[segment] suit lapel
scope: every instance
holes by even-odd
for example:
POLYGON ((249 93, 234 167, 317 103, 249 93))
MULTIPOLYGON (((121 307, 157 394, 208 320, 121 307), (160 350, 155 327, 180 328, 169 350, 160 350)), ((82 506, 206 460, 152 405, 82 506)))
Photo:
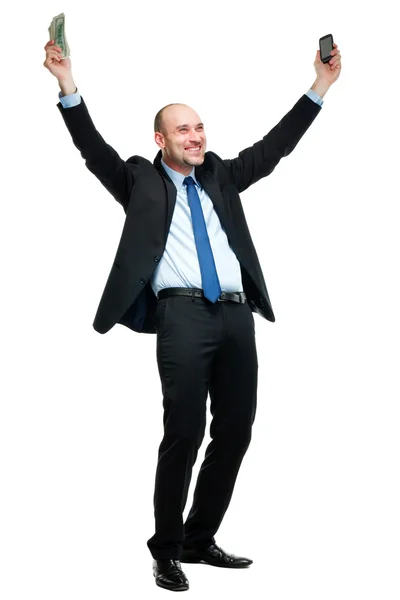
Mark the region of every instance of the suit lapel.
POLYGON ((174 184, 163 167, 161 163, 161 159, 162 153, 160 149, 154 160, 153 164, 160 174, 162 178, 165 187, 167 198, 166 231, 168 235, 176 201, 176 188, 174 184))
POLYGON ((196 167, 195 171, 196 177, 209 196, 213 204, 221 224, 227 235, 230 243, 235 243, 235 232, 232 221, 230 217, 230 211, 226 209, 224 200, 219 185, 212 172, 201 167, 196 167))

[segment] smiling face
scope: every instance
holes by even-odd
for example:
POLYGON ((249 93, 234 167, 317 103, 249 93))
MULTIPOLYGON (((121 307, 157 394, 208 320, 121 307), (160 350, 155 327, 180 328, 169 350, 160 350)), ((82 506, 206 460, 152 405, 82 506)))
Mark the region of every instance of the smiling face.
POLYGON ((162 150, 162 157, 165 163, 171 168, 187 176, 191 171, 194 166, 201 165, 204 161, 204 156, 206 149, 206 136, 204 130, 204 126, 196 112, 186 105, 178 104, 166 107, 163 111, 162 116, 162 131, 155 132, 155 140, 157 144, 162 150))

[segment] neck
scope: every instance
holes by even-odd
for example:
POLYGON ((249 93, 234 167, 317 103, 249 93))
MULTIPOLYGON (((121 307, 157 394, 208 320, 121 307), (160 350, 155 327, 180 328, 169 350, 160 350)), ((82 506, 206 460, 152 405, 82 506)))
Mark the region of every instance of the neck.
POLYGON ((179 165, 170 160, 167 156, 162 156, 162 159, 167 166, 177 172, 184 175, 185 176, 187 176, 192 172, 193 166, 179 165))

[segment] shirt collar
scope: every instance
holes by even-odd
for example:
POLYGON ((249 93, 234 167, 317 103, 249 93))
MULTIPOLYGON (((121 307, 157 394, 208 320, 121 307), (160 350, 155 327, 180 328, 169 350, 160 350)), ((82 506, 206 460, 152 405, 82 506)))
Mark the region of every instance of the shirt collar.
MULTIPOLYGON (((178 191, 179 191, 183 184, 183 182, 186 176, 180 173, 166 165, 166 164, 161 157, 161 163, 163 167, 175 185, 178 191)), ((195 176, 195 169, 193 166, 192 170, 188 176, 192 177, 196 185, 200 188, 201 186, 197 180, 195 176)))

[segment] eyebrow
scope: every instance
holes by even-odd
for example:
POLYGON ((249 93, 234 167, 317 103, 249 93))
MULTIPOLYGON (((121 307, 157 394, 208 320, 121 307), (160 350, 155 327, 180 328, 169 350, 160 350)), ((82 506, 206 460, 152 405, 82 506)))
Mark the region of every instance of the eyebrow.
MULTIPOLYGON (((175 128, 178 129, 185 127, 187 128, 191 127, 187 124, 181 124, 183 125, 179 125, 175 128)), ((197 124, 196 127, 203 126, 204 128, 204 124, 201 122, 197 124)))

